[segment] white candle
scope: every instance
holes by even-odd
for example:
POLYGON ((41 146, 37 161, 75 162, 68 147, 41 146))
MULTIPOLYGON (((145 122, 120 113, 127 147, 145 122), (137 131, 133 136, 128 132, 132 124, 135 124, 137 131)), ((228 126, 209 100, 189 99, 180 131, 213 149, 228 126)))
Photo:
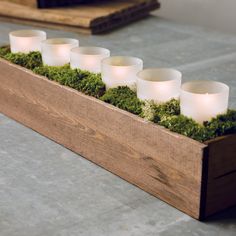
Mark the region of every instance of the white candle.
POLYGON ((137 80, 137 97, 142 100, 152 100, 157 103, 161 103, 166 102, 174 98, 178 99, 180 94, 180 90, 182 74, 178 71, 173 69, 163 68, 157 69, 159 68, 154 68, 152 69, 146 69, 142 71, 140 71, 137 75, 138 79, 137 80))
POLYGON ((106 58, 110 56, 110 51, 107 49, 99 47, 76 47, 71 50, 70 57, 70 64, 72 69, 78 68, 82 70, 85 70, 96 73, 100 73, 101 71, 101 61, 106 58))
POLYGON ((65 38, 57 38, 53 39, 49 39, 42 42, 42 58, 43 62, 45 65, 54 66, 62 66, 70 62, 70 52, 72 48, 80 46, 79 45, 79 41, 75 39, 65 38))
POLYGON ((208 121, 220 114, 223 114, 227 112, 228 107, 229 91, 229 87, 225 84, 219 82, 211 81, 190 81, 192 82, 187 82, 182 85, 181 90, 180 102, 181 110, 181 114, 191 118, 201 124, 205 121, 208 121))
POLYGON ((10 42, 10 48, 12 53, 17 53, 19 52, 24 53, 28 53, 32 51, 41 51, 41 42, 44 40, 46 40, 46 32, 38 30, 20 30, 16 31, 10 32, 9 36, 10 42))
POLYGON ((127 86, 133 89, 135 88, 136 84, 137 77, 137 73, 142 70, 143 66, 143 62, 141 59, 134 57, 130 57, 117 56, 113 57, 110 57, 103 60, 102 61, 102 79, 105 84, 107 89, 120 86, 127 86))

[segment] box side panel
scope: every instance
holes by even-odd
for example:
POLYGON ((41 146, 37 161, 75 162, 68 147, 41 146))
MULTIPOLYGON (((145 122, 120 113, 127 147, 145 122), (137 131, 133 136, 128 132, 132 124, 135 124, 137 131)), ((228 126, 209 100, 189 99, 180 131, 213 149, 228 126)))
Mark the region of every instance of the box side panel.
POLYGON ((236 135, 230 135, 223 137, 219 138, 215 141, 209 142, 208 178, 207 185, 206 216, 208 216, 226 208, 236 205, 236 135))
POLYGON ((99 165, 165 201, 195 218, 199 218, 202 171, 202 161, 204 145, 179 135, 174 134, 161 127, 154 125, 128 113, 67 88, 30 73, 25 70, 0 60, 0 111, 8 116, 33 129, 51 139, 80 154, 99 165))

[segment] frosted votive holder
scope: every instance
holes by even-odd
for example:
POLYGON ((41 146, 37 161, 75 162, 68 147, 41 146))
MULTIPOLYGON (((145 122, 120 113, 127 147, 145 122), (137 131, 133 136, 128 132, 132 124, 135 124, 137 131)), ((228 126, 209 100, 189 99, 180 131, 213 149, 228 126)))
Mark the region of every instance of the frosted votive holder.
POLYGON ((42 56, 43 64, 50 66, 62 66, 69 63, 70 61, 70 53, 71 49, 79 46, 79 41, 75 39, 65 38, 53 38, 55 39, 50 39, 42 41, 42 56))
POLYGON ((140 71, 137 75, 137 97, 141 100, 152 100, 157 103, 161 103, 166 102, 174 98, 178 99, 180 94, 181 80, 182 76, 181 72, 178 71, 173 69, 163 68, 154 68, 152 69, 147 69, 140 71))
POLYGON ((110 57, 102 60, 102 79, 105 84, 107 89, 116 87, 121 86, 127 86, 131 88, 131 89, 135 89, 137 77, 137 73, 143 69, 143 62, 141 59, 134 57, 117 56, 113 57, 110 57))
POLYGON ((18 30, 9 33, 10 44, 10 48, 12 53, 28 53, 34 51, 40 51, 41 53, 41 42, 44 40, 46 40, 46 32, 38 30, 18 30))
POLYGON ((205 121, 208 121, 220 114, 226 113, 228 108, 229 92, 229 88, 226 84, 218 82, 212 81, 190 81, 192 82, 187 82, 182 85, 181 90, 180 102, 181 110, 181 114, 182 114, 192 119, 201 124, 205 121))
POLYGON ((71 48, 70 59, 70 64, 72 69, 78 68, 82 70, 86 70, 95 73, 100 73, 101 71, 101 61, 106 58, 110 56, 110 51, 107 49, 99 47, 77 47, 72 49, 71 48))

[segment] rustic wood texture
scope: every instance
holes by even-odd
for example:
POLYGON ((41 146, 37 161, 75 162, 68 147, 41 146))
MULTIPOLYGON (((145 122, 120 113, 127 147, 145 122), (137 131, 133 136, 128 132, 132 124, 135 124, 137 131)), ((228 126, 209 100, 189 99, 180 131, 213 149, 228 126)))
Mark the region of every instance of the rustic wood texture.
POLYGON ((136 0, 126 1, 122 0, 116 1, 103 1, 100 3, 93 3, 89 5, 82 5, 74 7, 47 9, 37 9, 33 7, 25 6, 10 2, 0 0, 0 16, 2 19, 29 24, 53 28, 69 29, 83 33, 87 31, 87 32, 95 34, 104 32, 115 28, 144 17, 148 15, 150 11, 154 10, 160 7, 160 3, 155 0, 136 0))
POLYGON ((16 3, 21 5, 28 6, 36 8, 36 7, 45 8, 50 7, 63 6, 77 4, 81 3, 85 3, 97 1, 101 2, 102 0, 67 0, 63 0, 57 1, 59 0, 8 0, 8 2, 16 3))
POLYGON ((8 0, 8 2, 15 3, 26 6, 35 7, 37 7, 37 0, 8 0))
POLYGON ((218 138, 212 142, 213 141, 208 142, 209 147, 208 168, 208 176, 206 208, 206 215, 210 215, 231 206, 236 204, 236 135, 230 135, 226 137, 228 138, 222 137, 218 138))
MULTIPOLYGON (((164 128, 149 122, 129 113, 91 97, 84 95, 79 92, 37 75, 23 68, 0 59, 0 112, 10 117, 79 154, 135 185, 197 219, 201 219, 214 212, 215 202, 211 208, 211 200, 215 193, 223 196, 225 200, 229 199, 231 203, 223 204, 221 208, 235 204, 236 200, 223 193, 225 188, 229 194, 233 190, 231 182, 235 181, 235 175, 225 176, 224 187, 218 189, 221 179, 213 184, 207 182, 212 175, 207 174, 216 172, 207 166, 213 161, 217 172, 223 175, 229 171, 229 166, 224 164, 222 152, 215 155, 214 150, 219 147, 217 143, 222 141, 212 141, 211 145, 200 143, 181 135, 171 132, 164 128), (224 171, 219 171, 221 164, 224 171)), ((235 136, 222 137, 224 150, 230 140, 231 144, 236 144, 235 136)), ((231 159, 234 153, 228 153, 228 161, 235 164, 231 159)))

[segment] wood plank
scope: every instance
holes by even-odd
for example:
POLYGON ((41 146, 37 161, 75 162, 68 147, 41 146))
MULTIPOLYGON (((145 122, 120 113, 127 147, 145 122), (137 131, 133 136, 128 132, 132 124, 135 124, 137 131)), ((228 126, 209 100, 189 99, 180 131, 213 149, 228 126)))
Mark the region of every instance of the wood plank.
POLYGON ((232 172, 236 172, 236 135, 227 135, 229 136, 220 137, 214 140, 215 141, 209 141, 205 143, 209 146, 209 155, 215 158, 210 158, 209 161, 209 180, 213 180, 219 178, 232 172))
POLYGON ((99 165, 165 201, 195 218, 199 218, 201 191, 203 152, 207 146, 183 136, 171 132, 164 128, 144 120, 136 116, 93 98, 82 94, 70 88, 62 86, 43 77, 38 76, 27 70, 0 59, 0 66, 0 108, 1 112, 53 140, 78 153, 99 165))
POLYGON ((86 28, 91 29, 91 33, 97 33, 106 31, 139 19, 147 16, 150 11, 159 8, 160 4, 155 0, 138 0, 126 1, 121 0, 117 1, 103 1, 100 3, 93 3, 89 5, 82 5, 75 7, 60 8, 46 9, 38 9, 31 7, 27 6, 23 6, 18 4, 6 1, 1 1, 0 8, 0 16, 6 18, 11 18, 15 20, 19 20, 22 22, 45 25, 43 26, 48 27, 53 27, 64 26, 76 28, 86 28))
MULTIPOLYGON (((26 6, 35 7, 45 8, 52 7, 65 6, 78 4, 83 3, 93 2, 97 0, 94 0, 60 0, 61 1, 55 0, 9 0, 7 1, 11 2, 26 6)), ((102 0, 98 0, 96 1, 100 1, 102 0)))
MULTIPOLYGON (((72 31, 78 33, 86 34, 89 35, 94 33, 94 30, 90 29, 92 28, 87 28, 77 27, 65 25, 59 24, 55 24, 47 23, 47 24, 35 21, 31 21, 19 19, 8 17, 4 17, 0 16, 0 21, 9 22, 19 24, 29 25, 34 27, 49 28, 66 31, 70 32, 72 31)), ((99 32, 100 34, 100 31, 99 32)))
MULTIPOLYGON (((21 5, 33 7, 37 7, 37 0, 8 0, 8 2, 16 3, 21 5)), ((2 1, 3 0, 0 1, 1 3, 2 1)))
POLYGON ((210 215, 215 213, 223 209, 236 205, 236 135, 227 135, 229 136, 220 137, 212 141, 207 142, 209 147, 208 170, 208 176, 206 208, 206 215, 210 215))
POLYGON ((211 215, 220 211, 236 205, 236 172, 235 172, 220 178, 218 178, 212 181, 209 181, 208 186, 206 204, 206 217, 211 215))

